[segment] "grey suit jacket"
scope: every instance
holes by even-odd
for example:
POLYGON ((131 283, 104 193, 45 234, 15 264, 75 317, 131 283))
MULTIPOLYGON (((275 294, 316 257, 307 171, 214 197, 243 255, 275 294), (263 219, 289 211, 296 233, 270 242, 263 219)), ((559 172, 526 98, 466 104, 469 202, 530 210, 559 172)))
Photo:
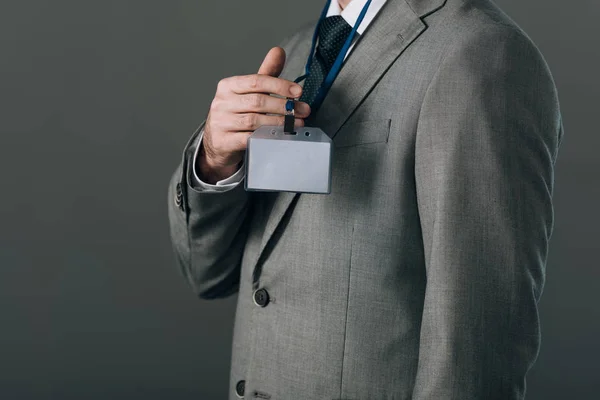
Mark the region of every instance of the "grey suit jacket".
MULTIPOLYGON (((199 192, 190 187, 190 159, 198 143, 198 131, 192 136, 169 185, 169 212, 172 240, 181 270, 200 298, 215 299, 238 293, 231 364, 230 398, 263 399, 438 399, 522 399, 525 392, 525 377, 538 355, 540 332, 537 304, 543 287, 548 244, 553 225, 553 171, 562 132, 557 93, 547 65, 532 41, 489 0, 389 0, 352 51, 318 114, 309 121, 333 137, 334 149, 332 195, 245 192, 242 184, 223 193, 199 192)), ((301 74, 309 50, 313 25, 285 41, 288 60, 282 77, 293 79, 301 74)))

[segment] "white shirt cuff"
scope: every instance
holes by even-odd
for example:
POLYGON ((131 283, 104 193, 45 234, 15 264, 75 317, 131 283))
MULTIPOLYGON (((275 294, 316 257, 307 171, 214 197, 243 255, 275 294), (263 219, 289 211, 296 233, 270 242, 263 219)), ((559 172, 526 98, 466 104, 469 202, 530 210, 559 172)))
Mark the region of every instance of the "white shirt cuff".
POLYGON ((245 177, 245 170, 243 162, 241 166, 232 176, 219 181, 214 185, 203 182, 199 177, 196 170, 196 162, 199 155, 199 149, 201 148, 204 130, 202 131, 198 140, 198 144, 191 162, 192 162, 192 187, 197 190, 220 191, 224 191, 232 189, 241 183, 245 177))

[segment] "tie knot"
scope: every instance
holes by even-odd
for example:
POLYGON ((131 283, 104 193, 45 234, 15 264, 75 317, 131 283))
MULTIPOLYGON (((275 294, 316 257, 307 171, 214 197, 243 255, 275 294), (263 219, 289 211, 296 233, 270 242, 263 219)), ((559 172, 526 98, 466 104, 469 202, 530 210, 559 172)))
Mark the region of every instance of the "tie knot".
POLYGON ((319 28, 319 43, 317 51, 323 58, 328 67, 332 65, 338 55, 351 32, 352 28, 344 19, 344 18, 338 15, 339 16, 331 16, 324 19, 319 28))

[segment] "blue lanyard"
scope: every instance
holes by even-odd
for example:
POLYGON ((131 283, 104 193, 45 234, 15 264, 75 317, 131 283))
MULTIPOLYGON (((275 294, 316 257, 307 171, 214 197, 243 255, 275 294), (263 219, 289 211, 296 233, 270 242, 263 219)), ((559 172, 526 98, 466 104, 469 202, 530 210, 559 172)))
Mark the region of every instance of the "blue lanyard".
MULTIPOLYGON (((318 91, 312 105, 313 110, 318 110, 324 99, 334 82, 342 67, 342 65, 358 29, 364 18, 370 5, 372 0, 368 0, 362 10, 353 28, 345 42, 336 59, 318 91)), ((325 19, 332 0, 328 0, 322 12, 318 23, 314 31, 311 49, 305 68, 305 74, 295 80, 297 84, 308 77, 310 73, 310 69, 313 59, 319 34, 319 28, 325 19)))

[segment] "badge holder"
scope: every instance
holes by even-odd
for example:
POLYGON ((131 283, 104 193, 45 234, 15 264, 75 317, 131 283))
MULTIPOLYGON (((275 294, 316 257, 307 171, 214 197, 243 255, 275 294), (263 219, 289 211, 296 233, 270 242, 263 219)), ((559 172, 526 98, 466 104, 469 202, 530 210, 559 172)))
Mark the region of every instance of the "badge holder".
POLYGON ((256 130, 248 139, 245 160, 246 175, 245 180, 245 190, 250 191, 265 191, 330 194, 331 190, 332 140, 321 129, 312 127, 294 128, 294 102, 291 98, 287 100, 284 126, 263 126, 256 130))

